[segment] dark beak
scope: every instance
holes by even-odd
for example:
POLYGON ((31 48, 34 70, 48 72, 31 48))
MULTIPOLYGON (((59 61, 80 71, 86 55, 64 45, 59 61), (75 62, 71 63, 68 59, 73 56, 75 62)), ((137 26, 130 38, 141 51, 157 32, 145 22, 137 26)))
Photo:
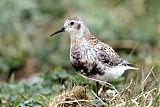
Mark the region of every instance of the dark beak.
POLYGON ((63 28, 62 28, 59 30, 50 35, 51 36, 52 36, 61 32, 64 32, 65 30, 64 26, 63 28))

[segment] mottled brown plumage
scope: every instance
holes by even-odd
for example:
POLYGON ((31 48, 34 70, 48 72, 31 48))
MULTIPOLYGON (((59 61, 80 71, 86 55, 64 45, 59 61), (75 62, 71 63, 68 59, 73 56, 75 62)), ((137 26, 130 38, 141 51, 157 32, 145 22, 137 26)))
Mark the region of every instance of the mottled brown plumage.
POLYGON ((102 42, 96 38, 92 35, 90 33, 88 29, 84 23, 80 18, 76 17, 71 17, 66 20, 64 24, 64 28, 63 28, 59 31, 55 32, 53 35, 60 32, 65 31, 69 32, 70 34, 71 41, 70 52, 70 59, 72 64, 76 71, 87 77, 103 81, 107 81, 118 78, 120 76, 124 73, 125 70, 130 69, 137 69, 135 66, 122 59, 110 46, 102 42))

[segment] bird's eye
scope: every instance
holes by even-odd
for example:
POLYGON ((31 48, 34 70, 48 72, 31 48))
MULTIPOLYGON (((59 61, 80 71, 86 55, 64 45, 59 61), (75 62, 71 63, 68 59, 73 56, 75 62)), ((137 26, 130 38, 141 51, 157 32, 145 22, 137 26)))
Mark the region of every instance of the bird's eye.
POLYGON ((74 22, 70 22, 70 25, 74 25, 74 22))

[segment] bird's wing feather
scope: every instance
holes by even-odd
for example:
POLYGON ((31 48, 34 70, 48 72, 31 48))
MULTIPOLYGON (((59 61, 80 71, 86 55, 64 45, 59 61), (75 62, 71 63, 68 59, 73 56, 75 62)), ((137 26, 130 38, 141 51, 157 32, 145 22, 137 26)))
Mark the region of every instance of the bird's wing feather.
POLYGON ((101 43, 97 44, 97 49, 99 49, 99 51, 97 51, 97 55, 99 60, 103 63, 107 64, 109 66, 115 66, 120 65, 127 66, 129 70, 130 69, 138 69, 136 65, 132 64, 125 60, 120 57, 110 46, 100 41, 100 42, 101 43), (98 46, 99 44, 101 46, 98 46))
POLYGON ((97 52, 97 56, 99 60, 100 61, 105 64, 107 64, 107 66, 114 66, 122 64, 123 62, 127 62, 128 61, 124 61, 112 48, 108 45, 95 38, 96 37, 92 36, 91 35, 90 42, 93 43, 93 47, 96 51, 97 52))
POLYGON ((110 46, 102 42, 96 38, 94 36, 90 35, 89 41, 93 46, 93 47, 95 50, 97 54, 97 56, 99 60, 100 61, 108 66, 112 67, 113 66, 121 65, 130 67, 129 70, 130 68, 133 69, 137 69, 137 66, 133 64, 132 64, 125 60, 120 57, 110 46))
POLYGON ((102 43, 98 44, 99 45, 101 46, 97 46, 97 49, 100 51, 97 52, 97 56, 99 60, 103 63, 105 63, 110 66, 115 66, 120 64, 123 63, 123 59, 119 57, 119 56, 109 45, 102 43))

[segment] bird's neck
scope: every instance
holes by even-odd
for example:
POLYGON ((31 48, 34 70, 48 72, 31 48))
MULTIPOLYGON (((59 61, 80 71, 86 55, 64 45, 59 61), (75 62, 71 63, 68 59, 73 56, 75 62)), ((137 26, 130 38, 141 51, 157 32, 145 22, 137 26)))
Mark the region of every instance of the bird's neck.
POLYGON ((71 48, 80 46, 80 45, 84 43, 84 42, 90 35, 90 33, 88 29, 86 30, 75 33, 70 33, 71 43, 71 48))

